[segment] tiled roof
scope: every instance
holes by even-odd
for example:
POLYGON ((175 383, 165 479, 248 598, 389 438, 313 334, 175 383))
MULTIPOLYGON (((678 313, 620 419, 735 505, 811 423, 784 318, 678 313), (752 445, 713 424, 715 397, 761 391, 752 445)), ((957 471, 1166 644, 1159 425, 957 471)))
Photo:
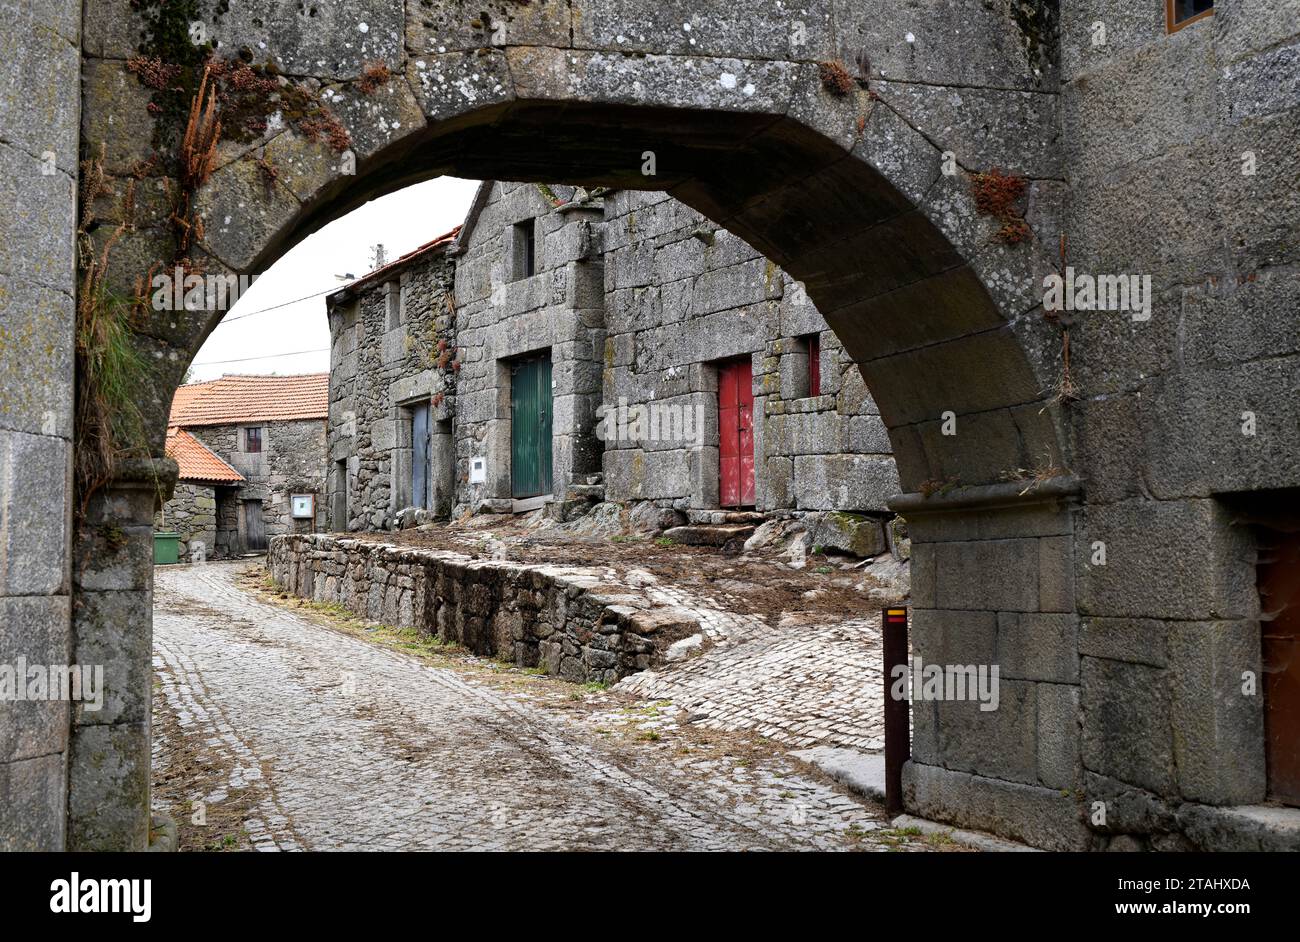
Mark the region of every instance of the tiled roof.
POLYGON ((172 403, 169 425, 183 427, 218 425, 281 420, 322 419, 328 418, 329 373, 286 376, 256 375, 227 375, 217 380, 178 387, 172 403))
POLYGON ((165 453, 176 461, 179 467, 179 478, 183 480, 235 484, 244 482, 244 477, 192 435, 184 430, 173 427, 168 430, 165 453))
POLYGON ((328 297, 328 301, 345 296, 354 294, 360 289, 389 278, 407 264, 428 253, 438 250, 444 250, 453 244, 462 227, 458 226, 451 230, 422 245, 352 282, 328 297))
POLYGON ((186 384, 178 387, 174 395, 171 410, 173 414, 179 411, 184 411, 205 390, 217 381, 208 381, 199 383, 186 384))

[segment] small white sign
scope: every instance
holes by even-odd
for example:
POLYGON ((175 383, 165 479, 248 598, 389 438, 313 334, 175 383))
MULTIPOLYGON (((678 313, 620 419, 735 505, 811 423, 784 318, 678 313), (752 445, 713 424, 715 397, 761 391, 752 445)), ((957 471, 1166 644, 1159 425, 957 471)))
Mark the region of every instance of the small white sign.
POLYGON ((315 494, 295 494, 291 496, 291 509, 292 517, 296 519, 310 519, 314 518, 314 512, 315 494))
POLYGON ((470 460, 469 483, 474 484, 481 484, 486 483, 486 459, 483 457, 475 457, 470 460))

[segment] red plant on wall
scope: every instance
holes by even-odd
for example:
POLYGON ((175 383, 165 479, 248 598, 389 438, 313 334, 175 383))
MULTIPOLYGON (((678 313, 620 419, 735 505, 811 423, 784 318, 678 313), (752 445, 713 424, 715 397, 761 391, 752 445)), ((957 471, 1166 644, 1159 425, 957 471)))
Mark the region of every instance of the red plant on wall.
POLYGON ((1004 174, 1000 169, 995 167, 986 172, 975 174, 972 179, 972 191, 977 210, 980 214, 994 217, 1002 223, 995 238, 1006 244, 1017 244, 1027 240, 1031 235, 1031 231, 1018 206, 1028 188, 1028 180, 1022 176, 1004 174))

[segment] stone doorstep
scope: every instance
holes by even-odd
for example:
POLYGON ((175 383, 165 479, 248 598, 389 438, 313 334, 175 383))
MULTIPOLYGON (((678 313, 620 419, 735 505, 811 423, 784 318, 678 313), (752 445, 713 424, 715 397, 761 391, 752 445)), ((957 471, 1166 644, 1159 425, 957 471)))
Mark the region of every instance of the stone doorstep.
POLYGON ((694 525, 753 524, 757 525, 766 522, 770 517, 768 513, 753 511, 740 511, 689 509, 685 511, 688 523, 694 525))
POLYGON ((1221 807, 1196 804, 1183 806, 1177 813, 1179 824, 1184 834, 1196 842, 1203 850, 1215 852, 1300 852, 1300 808, 1269 805, 1231 806, 1221 807))
POLYGON ((984 852, 1044 852, 1036 848, 1021 843, 982 832, 962 829, 906 814, 894 818, 890 825, 896 829, 914 828, 926 835, 944 835, 956 842, 984 852))
POLYGON ((659 606, 646 610, 633 612, 628 616, 631 629, 636 634, 645 636, 656 635, 679 638, 688 636, 700 630, 699 618, 693 613, 687 610, 670 606, 659 606))
POLYGON ((745 541, 758 529, 754 524, 732 524, 730 525, 690 525, 672 528, 663 532, 663 536, 684 545, 710 546, 721 547, 734 540, 745 541))

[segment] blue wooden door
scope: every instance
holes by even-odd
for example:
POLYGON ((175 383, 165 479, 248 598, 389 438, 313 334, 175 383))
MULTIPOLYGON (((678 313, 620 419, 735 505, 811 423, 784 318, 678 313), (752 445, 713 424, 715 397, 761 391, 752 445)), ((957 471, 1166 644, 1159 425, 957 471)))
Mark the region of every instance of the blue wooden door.
POLYGON ((428 403, 415 405, 412 410, 412 484, 411 497, 413 506, 428 509, 430 505, 429 467, 430 433, 430 412, 428 403))

